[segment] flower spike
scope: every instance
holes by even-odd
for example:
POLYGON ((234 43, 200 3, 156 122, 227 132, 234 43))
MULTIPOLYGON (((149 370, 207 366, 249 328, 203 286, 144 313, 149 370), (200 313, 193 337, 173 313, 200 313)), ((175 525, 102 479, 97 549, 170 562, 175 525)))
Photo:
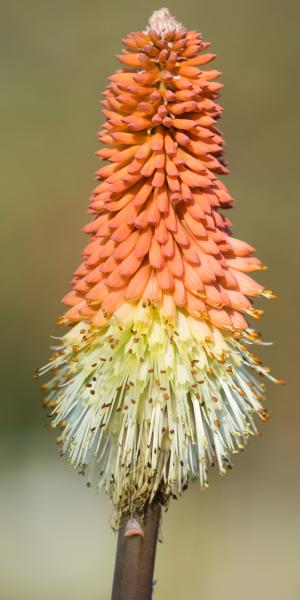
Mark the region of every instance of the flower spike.
POLYGON ((92 194, 89 210, 93 220, 83 229, 91 237, 83 253, 83 261, 75 272, 71 290, 63 300, 68 309, 58 322, 72 327, 61 339, 48 365, 38 373, 52 372, 52 380, 45 387, 53 427, 61 430, 58 439, 62 453, 79 472, 87 472, 88 482, 105 491, 113 500, 117 525, 123 513, 134 513, 156 498, 165 505, 171 496, 179 496, 192 478, 198 478, 203 487, 207 487, 208 466, 216 461, 221 474, 231 467, 232 457, 257 433, 255 416, 266 422, 270 417, 263 405, 263 386, 256 375, 263 375, 274 380, 249 348, 260 343, 259 336, 248 324, 248 317, 258 319, 263 311, 253 308, 253 299, 258 296, 273 297, 273 293, 252 279, 248 273, 264 268, 250 245, 231 236, 229 219, 219 210, 231 208, 233 200, 219 176, 228 172, 223 153, 223 137, 217 126, 222 110, 216 102, 223 84, 216 82, 220 73, 208 65, 216 56, 206 51, 209 46, 196 31, 189 31, 174 19, 166 8, 153 14, 145 31, 130 34, 123 41, 125 49, 118 57, 121 67, 109 79, 102 104, 105 121, 99 134, 103 148, 96 153, 106 162, 97 172, 98 183, 92 194))

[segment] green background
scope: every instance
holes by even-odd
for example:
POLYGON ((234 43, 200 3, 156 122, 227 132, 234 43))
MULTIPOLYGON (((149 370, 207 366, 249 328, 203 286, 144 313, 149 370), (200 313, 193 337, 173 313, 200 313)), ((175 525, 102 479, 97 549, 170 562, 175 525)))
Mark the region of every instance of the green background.
MULTIPOLYGON (((1 3, 1 171, 1 258, 2 266, 1 385, 2 415, 1 422, 0 589, 1 600, 80 600, 105 600, 109 598, 114 558, 115 537, 109 526, 111 507, 106 497, 93 495, 78 476, 57 456, 53 434, 45 432, 45 418, 39 403, 41 393, 30 375, 33 368, 48 361, 49 334, 57 334, 55 320, 62 310, 58 300, 69 290, 69 282, 85 240, 79 229, 86 221, 87 198, 94 183, 96 135, 102 120, 98 104, 108 76, 117 66, 115 55, 120 52, 120 39, 129 31, 143 29, 151 12, 161 6, 151 2, 86 0, 13 0, 1 3)), ((158 547, 155 600, 215 599, 232 600, 263 598, 294 600, 300 596, 299 567, 299 416, 298 371, 299 223, 298 179, 299 141, 299 2, 290 0, 217 0, 206 2, 197 0, 169 1, 168 7, 185 26, 202 31, 217 56, 214 66, 222 71, 224 116, 221 123, 231 172, 226 181, 237 203, 231 214, 234 234, 256 246, 260 258, 271 267, 258 278, 279 295, 277 301, 264 301, 265 315, 259 326, 266 340, 274 340, 274 347, 262 350, 263 359, 277 376, 288 380, 285 388, 268 384, 268 404, 273 419, 262 427, 264 435, 235 460, 235 469, 223 479, 211 471, 211 488, 203 494, 195 482, 178 502, 173 502, 162 523, 163 544, 158 547)))

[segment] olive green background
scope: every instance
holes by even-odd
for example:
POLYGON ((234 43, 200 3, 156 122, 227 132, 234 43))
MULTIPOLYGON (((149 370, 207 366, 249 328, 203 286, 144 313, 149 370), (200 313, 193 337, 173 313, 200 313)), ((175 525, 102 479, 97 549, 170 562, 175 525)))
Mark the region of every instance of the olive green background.
MULTIPOLYGON (((153 2, 84 0, 12 0, 1 3, 1 92, 1 258, 2 268, 1 317, 1 394, 2 406, 0 455, 2 459, 0 503, 0 596, 2 600, 104 600, 109 599, 116 539, 109 526, 111 507, 106 497, 93 495, 75 473, 57 455, 53 434, 46 432, 38 385, 30 378, 33 368, 47 362, 51 334, 57 334, 55 320, 62 310, 58 300, 69 290, 69 282, 85 240, 79 229, 86 221, 87 198, 94 183, 96 135, 102 120, 98 104, 108 76, 117 66, 114 56, 120 52, 120 39, 129 31, 143 29, 151 12, 161 6, 153 2)), ((259 326, 266 340, 274 340, 274 347, 264 348, 261 354, 274 373, 288 381, 286 388, 269 384, 267 406, 273 415, 269 424, 260 426, 264 434, 235 459, 235 469, 223 479, 211 471, 211 488, 203 494, 196 482, 164 516, 156 566, 155 600, 215 599, 232 600, 263 598, 295 600, 300 597, 299 566, 299 364, 298 305, 299 291, 299 123, 299 31, 300 3, 295 0, 213 0, 169 0, 169 8, 187 27, 202 31, 217 56, 214 66, 222 71, 224 116, 221 122, 231 174, 226 178, 229 189, 236 199, 235 209, 230 212, 234 234, 256 246, 260 258, 271 267, 258 278, 279 295, 276 301, 263 300, 265 315, 259 326)))

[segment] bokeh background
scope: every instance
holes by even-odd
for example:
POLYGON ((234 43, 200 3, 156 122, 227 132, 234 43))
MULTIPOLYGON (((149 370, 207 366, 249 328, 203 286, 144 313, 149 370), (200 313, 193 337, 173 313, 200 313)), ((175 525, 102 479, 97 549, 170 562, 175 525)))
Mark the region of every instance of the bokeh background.
MULTIPOLYGON (((38 386, 31 378, 33 368, 47 362, 50 334, 57 334, 55 319, 61 312, 59 300, 68 290, 70 276, 78 264, 80 252, 85 241, 79 229, 86 221, 87 198, 94 183, 96 135, 102 121, 98 103, 108 75, 118 66, 114 57, 120 50, 120 39, 129 31, 143 29, 151 12, 161 6, 155 2, 128 0, 19 0, 1 1, 1 90, 0 94, 1 134, 1 257, 2 269, 1 316, 1 392, 2 408, 0 454, 2 460, 0 512, 0 596, 2 600, 53 600, 107 600, 110 596, 116 538, 109 527, 110 503, 102 496, 94 496, 76 474, 58 457, 52 433, 46 433, 38 386)), ((298 320, 299 298, 299 103, 299 31, 300 3, 296 0, 216 0, 209 2, 194 0, 169 0, 168 6, 187 27, 201 30, 217 55, 215 66, 223 72, 224 89, 221 101, 225 109, 221 125, 227 144, 227 155, 231 172, 226 181, 237 202, 231 214, 235 234, 253 244, 269 270, 263 273, 263 281, 279 295, 275 302, 264 301, 266 312, 260 326, 266 340, 274 340, 274 347, 262 350, 263 358, 276 374, 289 382, 285 388, 268 384, 268 405, 273 419, 263 427, 263 437, 251 443, 244 454, 237 457, 235 469, 223 479, 211 472, 211 488, 204 494, 195 483, 178 502, 173 502, 164 516, 156 566, 156 600, 183 600, 190 598, 234 600, 260 598, 295 600, 300 597, 299 564, 299 449, 299 350, 298 320)))

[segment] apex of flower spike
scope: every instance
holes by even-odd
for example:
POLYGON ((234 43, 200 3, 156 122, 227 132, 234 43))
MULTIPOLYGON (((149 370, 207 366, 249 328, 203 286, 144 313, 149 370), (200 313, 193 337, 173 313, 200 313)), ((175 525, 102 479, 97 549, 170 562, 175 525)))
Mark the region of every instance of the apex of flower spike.
POLYGON ((168 8, 164 7, 154 12, 150 18, 148 27, 146 28, 146 32, 153 30, 162 37, 166 36, 170 32, 176 32, 180 31, 185 30, 184 26, 175 19, 171 14, 168 8))

